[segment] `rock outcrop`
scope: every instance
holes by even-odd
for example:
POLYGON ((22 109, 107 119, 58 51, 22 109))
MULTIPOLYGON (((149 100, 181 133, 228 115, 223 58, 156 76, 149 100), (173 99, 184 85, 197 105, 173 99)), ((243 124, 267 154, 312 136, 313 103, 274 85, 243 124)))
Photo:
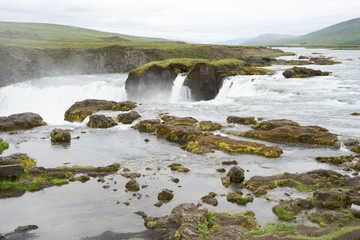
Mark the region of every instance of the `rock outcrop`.
POLYGON ((316 76, 327 76, 331 74, 331 72, 323 72, 320 70, 315 70, 307 68, 301 67, 294 67, 289 69, 288 69, 283 72, 283 76, 286 78, 304 78, 316 76))
POLYGON ((52 144, 53 143, 70 143, 71 141, 71 134, 69 129, 53 129, 50 134, 52 144))
POLYGON ((23 113, 10 115, 6 117, 0 117, 0 131, 10 131, 20 129, 30 129, 35 127, 47 125, 46 124, 40 115, 35 113, 27 112, 28 113, 23 113))
POLYGON ((92 128, 109 128, 114 126, 118 124, 110 117, 108 117, 102 114, 97 114, 99 115, 94 115, 90 116, 89 123, 88 121, 87 126, 91 127, 92 128))
POLYGON ((136 111, 130 111, 132 112, 124 113, 125 114, 120 114, 117 116, 117 120, 122 123, 125 124, 131 124, 137 119, 141 117, 139 113, 136 111))
POLYGON ((82 122, 86 117, 91 115, 96 112, 102 110, 123 111, 127 111, 131 110, 136 107, 136 103, 134 102, 129 101, 119 102, 102 100, 92 99, 89 99, 77 102, 70 107, 65 113, 64 118, 64 120, 71 122, 82 122))

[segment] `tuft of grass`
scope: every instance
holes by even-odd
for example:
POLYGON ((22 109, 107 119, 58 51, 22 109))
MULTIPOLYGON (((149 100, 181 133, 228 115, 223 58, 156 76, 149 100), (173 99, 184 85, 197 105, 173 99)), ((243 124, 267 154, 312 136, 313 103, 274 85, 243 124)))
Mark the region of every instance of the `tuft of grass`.
POLYGON ((2 140, 4 139, 0 138, 0 154, 1 154, 3 150, 7 149, 9 146, 10 145, 6 142, 2 140))

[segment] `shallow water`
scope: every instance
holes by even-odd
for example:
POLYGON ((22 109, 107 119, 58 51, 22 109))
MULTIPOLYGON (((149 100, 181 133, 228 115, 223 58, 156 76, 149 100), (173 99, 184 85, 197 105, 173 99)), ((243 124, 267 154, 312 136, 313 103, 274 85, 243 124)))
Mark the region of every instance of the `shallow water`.
MULTIPOLYGON (((219 205, 215 207, 205 205, 208 209, 233 213, 250 210, 255 212, 260 225, 278 220, 270 209, 281 199, 289 199, 284 193, 292 193, 291 198, 311 196, 307 193, 300 193, 293 189, 283 188, 270 191, 267 195, 272 201, 260 198, 244 206, 228 203, 225 196, 232 188, 223 188, 220 178, 225 174, 217 173, 214 169, 222 167, 221 162, 227 160, 237 160, 240 166, 246 170, 246 180, 255 175, 271 175, 284 172, 304 172, 319 168, 332 169, 342 172, 342 168, 316 162, 314 158, 318 156, 333 156, 351 154, 347 149, 310 148, 269 143, 266 145, 279 145, 285 153, 278 159, 268 159, 260 156, 246 155, 231 155, 220 152, 203 156, 194 155, 182 150, 176 145, 157 138, 152 135, 139 133, 128 126, 119 125, 109 129, 90 129, 83 123, 72 124, 63 120, 64 113, 74 102, 89 98, 121 101, 126 99, 124 85, 128 74, 106 74, 98 75, 68 76, 36 79, 23 83, 0 88, 0 116, 16 113, 32 111, 40 114, 49 125, 11 135, 0 133, 0 137, 9 142, 11 146, 2 155, 23 152, 36 159, 39 166, 54 167, 65 164, 103 166, 116 162, 144 175, 137 181, 150 186, 139 191, 143 197, 139 200, 130 193, 125 193, 125 183, 129 180, 117 174, 106 177, 106 181, 111 187, 107 189, 102 189, 103 184, 93 179, 86 183, 71 183, 65 186, 49 188, 39 192, 27 193, 20 198, 0 199, 0 233, 12 232, 19 225, 38 224, 38 239, 78 239, 88 236, 97 235, 108 230, 119 232, 134 232, 144 230, 143 220, 133 212, 144 211, 151 216, 163 216, 169 214, 172 208, 180 203, 189 202, 199 203, 201 197, 212 191, 218 194, 219 205), (73 129, 72 137, 80 136, 80 139, 73 139, 70 146, 51 145, 49 134, 54 127, 73 129), (157 201, 157 195, 164 187, 173 190, 175 195, 173 200, 159 208, 153 206, 157 201), (172 172, 165 166, 174 162, 179 162, 192 170, 188 173, 180 173, 172 172), (176 184, 170 181, 171 176, 180 178, 180 182, 176 184), (123 205, 129 200, 130 206, 123 205), (148 143, 144 142, 145 137, 149 139, 148 143), (153 170, 145 170, 148 166, 153 170)), ((284 50, 294 52, 299 55, 284 58, 295 59, 300 55, 317 56, 316 52, 344 63, 330 66, 304 66, 334 73, 329 76, 300 79, 285 79, 282 75, 282 71, 292 66, 275 66, 267 67, 277 72, 271 76, 241 76, 231 77, 226 80, 216 99, 211 101, 187 102, 189 98, 188 91, 175 83, 169 100, 160 102, 155 99, 146 99, 136 110, 142 115, 142 119, 155 118, 158 114, 166 112, 178 116, 191 116, 201 120, 210 120, 226 124, 226 117, 230 115, 263 117, 265 119, 287 118, 298 122, 302 125, 320 125, 343 137, 360 139, 360 117, 350 116, 351 112, 360 112, 360 51, 292 48, 284 50)), ((118 112, 102 112, 115 118, 118 112)), ((247 127, 231 125, 235 128, 242 129, 247 127)), ((178 76, 178 82, 184 79, 178 76)), ((226 166, 227 171, 232 166, 226 166)))

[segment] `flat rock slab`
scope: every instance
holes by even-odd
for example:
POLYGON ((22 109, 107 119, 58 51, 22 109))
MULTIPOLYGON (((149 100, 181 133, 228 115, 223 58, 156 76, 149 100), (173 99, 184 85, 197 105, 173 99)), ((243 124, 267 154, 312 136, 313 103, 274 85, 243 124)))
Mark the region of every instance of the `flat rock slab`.
POLYGON ((29 129, 40 126, 46 125, 46 123, 45 123, 40 115, 35 113, 27 112, 28 113, 23 113, 10 115, 6 117, 0 117, 0 131, 11 131, 21 129, 29 129))

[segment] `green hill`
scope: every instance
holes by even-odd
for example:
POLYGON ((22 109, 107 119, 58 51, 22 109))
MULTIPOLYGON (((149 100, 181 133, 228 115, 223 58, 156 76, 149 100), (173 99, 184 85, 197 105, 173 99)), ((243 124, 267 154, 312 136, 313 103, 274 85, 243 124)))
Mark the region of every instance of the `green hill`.
POLYGON ((83 28, 62 25, 39 23, 31 23, 9 22, 0 22, 0 39, 23 40, 33 41, 56 40, 66 39, 67 40, 80 40, 111 39, 115 39, 129 41, 167 41, 164 39, 156 38, 152 38, 133 36, 114 33, 105 32, 83 28))
POLYGON ((360 45, 360 18, 356 18, 350 20, 333 25, 311 33, 298 37, 285 39, 281 39, 261 38, 261 36, 266 36, 266 34, 255 38, 248 41, 243 45, 255 45, 253 44, 262 45, 360 45), (247 44, 250 42, 252 44, 247 44))

